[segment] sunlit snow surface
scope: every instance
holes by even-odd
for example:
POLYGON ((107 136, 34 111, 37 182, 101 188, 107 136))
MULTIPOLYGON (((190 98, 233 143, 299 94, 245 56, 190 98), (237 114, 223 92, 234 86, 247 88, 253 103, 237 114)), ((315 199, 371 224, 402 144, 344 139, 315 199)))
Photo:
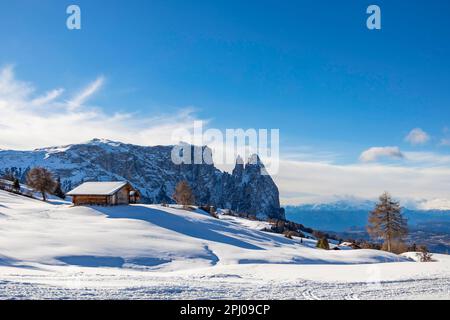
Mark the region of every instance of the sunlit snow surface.
POLYGON ((199 211, 195 212, 152 205, 141 205, 110 207, 73 207, 69 204, 49 204, 0 191, 0 298, 41 299, 178 299, 182 298, 201 299, 401 299, 427 298, 450 299, 450 259, 444 255, 434 255, 438 262, 428 263, 413 262, 412 255, 399 256, 374 250, 354 250, 328 251, 316 249, 314 240, 288 239, 282 236, 261 231, 268 223, 223 216, 219 220, 199 211))

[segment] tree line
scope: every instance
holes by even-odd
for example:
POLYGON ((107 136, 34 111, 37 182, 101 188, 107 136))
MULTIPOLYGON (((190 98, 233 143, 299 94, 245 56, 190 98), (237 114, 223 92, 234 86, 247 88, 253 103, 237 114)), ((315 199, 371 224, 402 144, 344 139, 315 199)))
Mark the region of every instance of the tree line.
MULTIPOLYGON (((65 198, 65 194, 62 189, 60 177, 55 178, 53 174, 48 169, 41 167, 35 167, 28 171, 26 178, 26 184, 28 187, 41 194, 43 201, 47 201, 48 197, 47 194, 51 194, 63 199, 65 198)), ((16 193, 21 193, 21 187, 19 179, 11 172, 6 172, 2 177, 5 180, 12 181, 12 191, 16 193)))

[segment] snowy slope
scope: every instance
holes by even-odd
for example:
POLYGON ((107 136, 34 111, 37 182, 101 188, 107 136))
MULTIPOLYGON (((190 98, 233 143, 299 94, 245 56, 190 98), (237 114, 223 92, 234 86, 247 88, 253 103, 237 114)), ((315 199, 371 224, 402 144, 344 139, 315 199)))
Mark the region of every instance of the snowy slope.
POLYGON ((298 240, 290 240, 280 235, 263 232, 258 230, 262 227, 261 222, 254 222, 232 217, 223 217, 219 220, 199 211, 195 212, 152 205, 140 205, 109 207, 73 207, 69 205, 53 205, 0 191, 0 253, 5 261, 15 261, 20 264, 35 263, 60 265, 65 264, 87 266, 136 267, 168 270, 203 267, 219 264, 274 263, 293 264, 344 264, 385 262, 406 260, 394 255, 371 250, 351 251, 325 251, 314 248, 315 243, 311 240, 306 240, 305 245, 301 245, 298 240))
POLYGON ((0 191, 0 298, 117 298, 128 299, 151 298, 291 298, 374 298, 389 295, 394 298, 423 297, 448 298, 450 275, 450 259, 442 258, 442 262, 430 263, 417 263, 407 258, 379 251, 363 250, 326 251, 314 248, 314 241, 305 239, 302 245, 298 239, 290 240, 280 235, 260 231, 267 223, 225 216, 219 220, 201 212, 194 212, 152 205, 141 205, 110 207, 73 207, 67 204, 54 205, 0 191), (390 287, 388 291, 376 287, 365 289, 372 282, 390 287))

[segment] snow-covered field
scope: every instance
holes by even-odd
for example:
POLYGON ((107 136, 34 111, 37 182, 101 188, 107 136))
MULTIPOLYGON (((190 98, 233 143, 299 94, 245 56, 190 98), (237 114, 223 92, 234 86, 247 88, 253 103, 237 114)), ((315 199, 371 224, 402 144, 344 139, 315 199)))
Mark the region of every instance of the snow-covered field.
POLYGON ((403 299, 426 298, 450 299, 450 257, 443 255, 435 255, 436 263, 421 263, 411 260, 411 255, 399 256, 374 250, 355 250, 327 251, 314 248, 315 242, 311 240, 288 239, 280 235, 260 231, 266 223, 221 215, 220 220, 203 213, 151 205, 141 205, 110 207, 73 207, 68 204, 49 204, 0 191, 0 299, 39 299, 181 299, 403 299))

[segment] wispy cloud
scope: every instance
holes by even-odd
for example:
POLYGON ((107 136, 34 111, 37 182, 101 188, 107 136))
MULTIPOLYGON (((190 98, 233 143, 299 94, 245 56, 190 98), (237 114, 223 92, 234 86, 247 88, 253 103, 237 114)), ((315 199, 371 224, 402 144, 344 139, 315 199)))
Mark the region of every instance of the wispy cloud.
MULTIPOLYGON (((281 202, 285 205, 291 204, 325 202, 333 199, 350 195, 364 199, 375 199, 383 192, 387 190, 400 199, 431 200, 437 199, 449 201, 448 187, 450 183, 450 170, 449 166, 433 167, 401 166, 392 166, 380 164, 357 164, 339 165, 326 163, 306 162, 301 161, 281 160, 279 174, 273 177, 280 189, 281 202)), ((438 208, 437 202, 435 208, 438 208)))
POLYGON ((84 104, 88 99, 101 89, 105 81, 105 80, 104 76, 99 76, 96 80, 91 83, 74 97, 73 99, 68 101, 68 105, 70 109, 70 110, 74 110, 78 108, 84 104))
POLYGON ((414 166, 429 167, 450 166, 450 155, 440 154, 432 152, 404 152, 406 161, 414 166))
POLYGON ((102 75, 78 93, 74 94, 72 99, 65 99, 64 94, 70 95, 70 91, 62 88, 54 89, 42 94, 38 93, 33 84, 17 79, 12 66, 8 66, 0 70, 0 148, 7 149, 22 149, 27 150, 46 146, 61 145, 87 141, 93 138, 104 138, 143 145, 172 144, 171 132, 181 128, 192 130, 193 124, 196 119, 193 108, 183 108, 174 113, 145 116, 129 113, 115 113, 105 112, 103 107, 91 107, 86 105, 89 99, 102 88, 105 79, 102 75))
POLYGON ((404 154, 402 153, 398 147, 395 147, 389 146, 387 147, 373 147, 361 153, 360 157, 360 161, 365 162, 374 162, 379 160, 383 158, 400 159, 404 158, 404 154))
POLYGON ((447 189, 450 184, 450 155, 428 152, 403 152, 397 147, 380 147, 369 149, 363 152, 360 160, 364 163, 335 164, 337 162, 321 162, 291 158, 281 158, 279 174, 274 177, 280 189, 281 202, 285 205, 292 204, 326 202, 341 198, 356 197, 363 199, 375 199, 383 192, 387 190, 391 192, 405 204, 409 201, 416 203, 421 203, 428 209, 446 208, 445 204, 450 203, 450 196, 447 189), (386 157, 403 160, 395 165, 376 161, 386 157))
POLYGON ((412 145, 422 145, 427 143, 430 139, 430 135, 420 128, 416 128, 412 130, 411 130, 407 136, 405 137, 405 141, 409 142, 412 145))
POLYGON ((4 102, 5 99, 18 99, 16 100, 22 99, 27 96, 33 93, 34 87, 28 83, 20 81, 16 81, 14 77, 14 66, 9 65, 0 70, 0 96, 4 102))
POLYGON ((283 155, 284 159, 288 160, 310 162, 332 163, 334 162, 343 156, 339 153, 321 150, 317 150, 310 146, 293 146, 295 147, 289 146, 291 147, 283 147, 283 155))
POLYGON ((60 88, 59 89, 55 89, 48 92, 44 95, 36 98, 31 101, 31 104, 35 106, 38 106, 45 105, 52 102, 53 101, 60 96, 64 91, 64 89, 60 88))

